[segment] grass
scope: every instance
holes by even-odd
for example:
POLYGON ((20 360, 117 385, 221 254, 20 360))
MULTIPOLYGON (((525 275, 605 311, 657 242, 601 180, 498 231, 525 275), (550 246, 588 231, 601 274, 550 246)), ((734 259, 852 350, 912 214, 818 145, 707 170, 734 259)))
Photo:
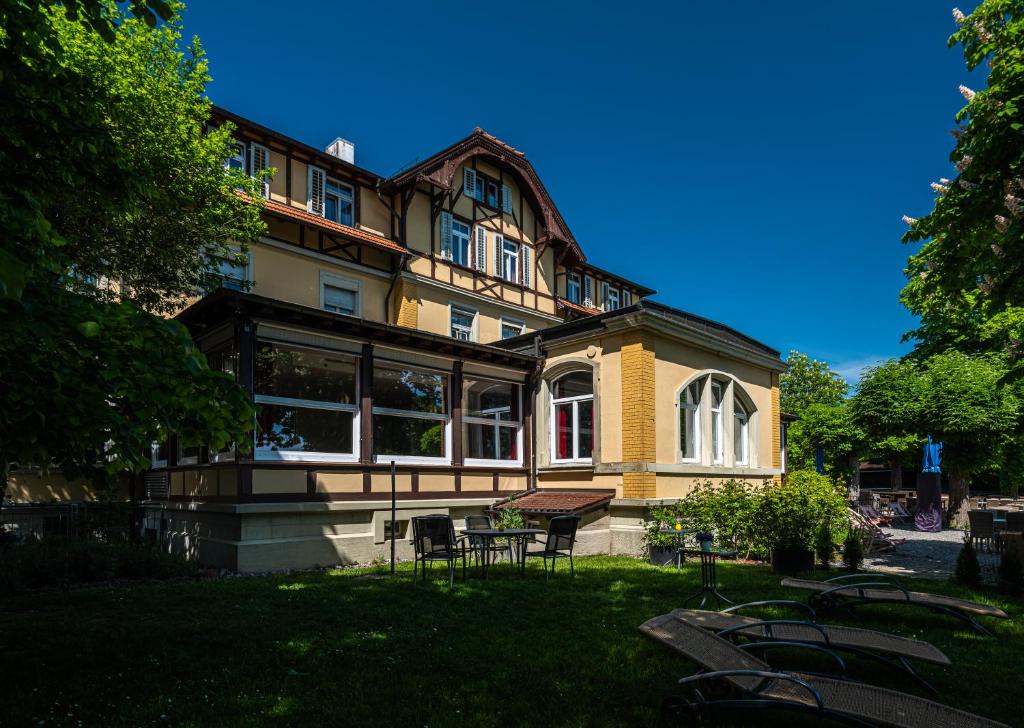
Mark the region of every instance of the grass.
MULTIPOLYGON (((413 585, 407 565, 396 578, 376 578, 373 569, 21 595, 0 600, 0 649, 5 665, 0 698, 8 725, 316 725, 323 724, 427 726, 591 725, 657 725, 660 700, 674 692, 673 681, 694 671, 694 665, 635 631, 641 621, 675 607, 698 586, 698 568, 691 561, 681 573, 621 557, 579 558, 577 579, 560 574, 546 585, 538 565, 531 565, 524 580, 496 566, 489 581, 472 578, 450 590, 443 580, 413 585)), ((933 642, 954 660, 952 668, 921 667, 949 704, 1017 725, 1024 694, 1018 671, 1024 644, 1021 603, 935 581, 920 581, 914 587, 998 604, 1011 614, 1011 621, 986 620, 999 639, 986 639, 941 616, 898 608, 864 608, 858 623, 933 642)), ((737 601, 796 596, 764 567, 725 563, 718 568, 724 594, 737 601)), ((871 665, 865 675, 877 684, 913 691, 913 683, 871 665)))

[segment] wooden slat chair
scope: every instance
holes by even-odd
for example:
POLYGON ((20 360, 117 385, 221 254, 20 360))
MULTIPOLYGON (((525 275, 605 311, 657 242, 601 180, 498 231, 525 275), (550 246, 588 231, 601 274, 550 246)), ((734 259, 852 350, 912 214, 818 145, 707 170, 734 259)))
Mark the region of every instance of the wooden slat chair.
POLYGON ((986 547, 987 552, 991 553, 998 539, 995 529, 994 511, 988 510, 970 510, 968 514, 969 520, 969 539, 976 548, 980 543, 986 547))
POLYGON ((776 670, 744 649, 718 636, 666 614, 651 619, 638 627, 644 634, 666 645, 698 664, 703 671, 679 680, 679 684, 694 687, 692 699, 677 698, 662 705, 668 719, 679 719, 687 712, 697 713, 700 717, 710 713, 715 725, 718 713, 723 711, 781 709, 815 715, 818 719, 833 720, 867 726, 887 726, 893 728, 934 728, 938 726, 961 728, 1006 728, 1003 724, 923 698, 883 688, 828 677, 776 670), (733 688, 735 694, 713 699, 699 687, 706 683, 725 684, 733 688))
POLYGON ((923 608, 951 616, 968 624, 983 634, 990 636, 995 636, 973 617, 980 616, 1008 619, 1008 615, 998 607, 943 595, 909 591, 895 578, 887 575, 868 573, 859 573, 832 578, 826 581, 792 578, 782 579, 781 586, 813 592, 808 599, 809 605, 820 611, 829 611, 837 609, 850 609, 857 606, 876 604, 901 604, 923 608))
POLYGON ((907 673, 932 693, 937 692, 914 668, 909 660, 916 660, 944 666, 951 665, 949 658, 938 648, 926 642, 878 631, 845 626, 819 624, 812 621, 773 619, 765 620, 736 613, 743 609, 773 605, 799 606, 809 610, 813 619, 814 611, 806 603, 783 600, 771 600, 734 606, 719 612, 688 609, 674 609, 671 615, 688 623, 711 630, 734 641, 738 638, 753 640, 746 647, 760 643, 797 643, 812 644, 880 662, 907 673))

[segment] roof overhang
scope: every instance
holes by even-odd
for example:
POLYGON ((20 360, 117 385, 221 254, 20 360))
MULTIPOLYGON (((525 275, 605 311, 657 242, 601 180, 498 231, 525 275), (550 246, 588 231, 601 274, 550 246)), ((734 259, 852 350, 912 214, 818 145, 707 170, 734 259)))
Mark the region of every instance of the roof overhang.
POLYGON ((514 495, 494 506, 492 510, 516 509, 527 515, 553 516, 564 515, 580 515, 607 507, 616 494, 612 490, 550 489, 537 489, 514 495))
POLYGON ((536 356, 483 344, 458 341, 449 337, 331 312, 247 293, 221 288, 196 302, 175 317, 197 335, 216 329, 226 322, 240 318, 255 319, 304 329, 321 334, 353 337, 372 343, 376 342, 426 351, 443 356, 533 371, 540 360, 536 356))

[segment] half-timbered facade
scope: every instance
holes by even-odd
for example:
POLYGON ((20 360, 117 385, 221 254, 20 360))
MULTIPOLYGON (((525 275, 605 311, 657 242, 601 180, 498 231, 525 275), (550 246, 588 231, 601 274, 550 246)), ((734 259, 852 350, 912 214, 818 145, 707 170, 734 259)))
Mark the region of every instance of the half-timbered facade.
POLYGON ((213 564, 243 571, 369 561, 381 552, 392 530, 404 540, 413 515, 442 512, 461 518, 513 497, 534 520, 563 510, 585 515, 579 543, 584 551, 634 553, 640 549, 644 511, 651 502, 680 497, 703 478, 775 479, 781 473, 778 393, 779 353, 723 325, 649 301, 652 290, 607 271, 588 259, 525 154, 481 130, 387 178, 356 165, 353 144, 338 138, 323 151, 218 108, 211 123, 233 122, 237 144, 229 164, 255 174, 272 169, 261 194, 268 234, 250 246, 246 265, 225 264, 226 284, 180 313, 212 364, 233 374, 259 407, 252 446, 219 452, 182 448, 173 435, 155 447, 144 494, 148 527, 157 528, 172 546, 213 564), (391 464, 395 464, 398 517, 390 523, 391 464))

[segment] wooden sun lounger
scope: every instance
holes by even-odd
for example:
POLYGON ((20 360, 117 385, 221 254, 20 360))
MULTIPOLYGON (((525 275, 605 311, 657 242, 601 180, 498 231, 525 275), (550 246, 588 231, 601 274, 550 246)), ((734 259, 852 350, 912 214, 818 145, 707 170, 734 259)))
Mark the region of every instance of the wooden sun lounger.
POLYGON ((791 578, 782 579, 781 585, 785 587, 813 592, 807 601, 813 608, 827 610, 841 608, 849 608, 866 604, 906 604, 926 608, 933 611, 949 615, 966 622, 983 634, 994 636, 989 630, 975 620, 973 616, 983 616, 1007 619, 1008 615, 1000 608, 953 597, 906 590, 899 581, 887 575, 864 573, 841 576, 825 581, 791 578))
POLYGON ((841 651, 882 662, 907 673, 935 694, 935 689, 916 672, 909 660, 917 660, 945 666, 951 665, 949 658, 938 648, 926 642, 878 631, 838 625, 825 625, 807 621, 776 619, 764 620, 735 613, 738 609, 750 606, 764 606, 772 604, 791 604, 780 599, 733 607, 719 612, 689 609, 675 609, 669 614, 690 624, 714 631, 718 636, 732 639, 737 636, 750 640, 756 645, 760 642, 810 644, 841 651))
POLYGON ((809 713, 819 717, 870 726, 888 726, 895 728, 1001 728, 1003 724, 919 697, 883 688, 826 677, 775 670, 740 647, 699 627, 686 623, 669 614, 650 619, 639 627, 640 631, 696 662, 706 671, 681 679, 679 684, 695 686, 692 702, 682 698, 663 707, 681 713, 686 710, 704 713, 725 710, 779 708, 809 713), (723 681, 739 691, 739 696, 714 699, 698 688, 702 682, 723 681))

